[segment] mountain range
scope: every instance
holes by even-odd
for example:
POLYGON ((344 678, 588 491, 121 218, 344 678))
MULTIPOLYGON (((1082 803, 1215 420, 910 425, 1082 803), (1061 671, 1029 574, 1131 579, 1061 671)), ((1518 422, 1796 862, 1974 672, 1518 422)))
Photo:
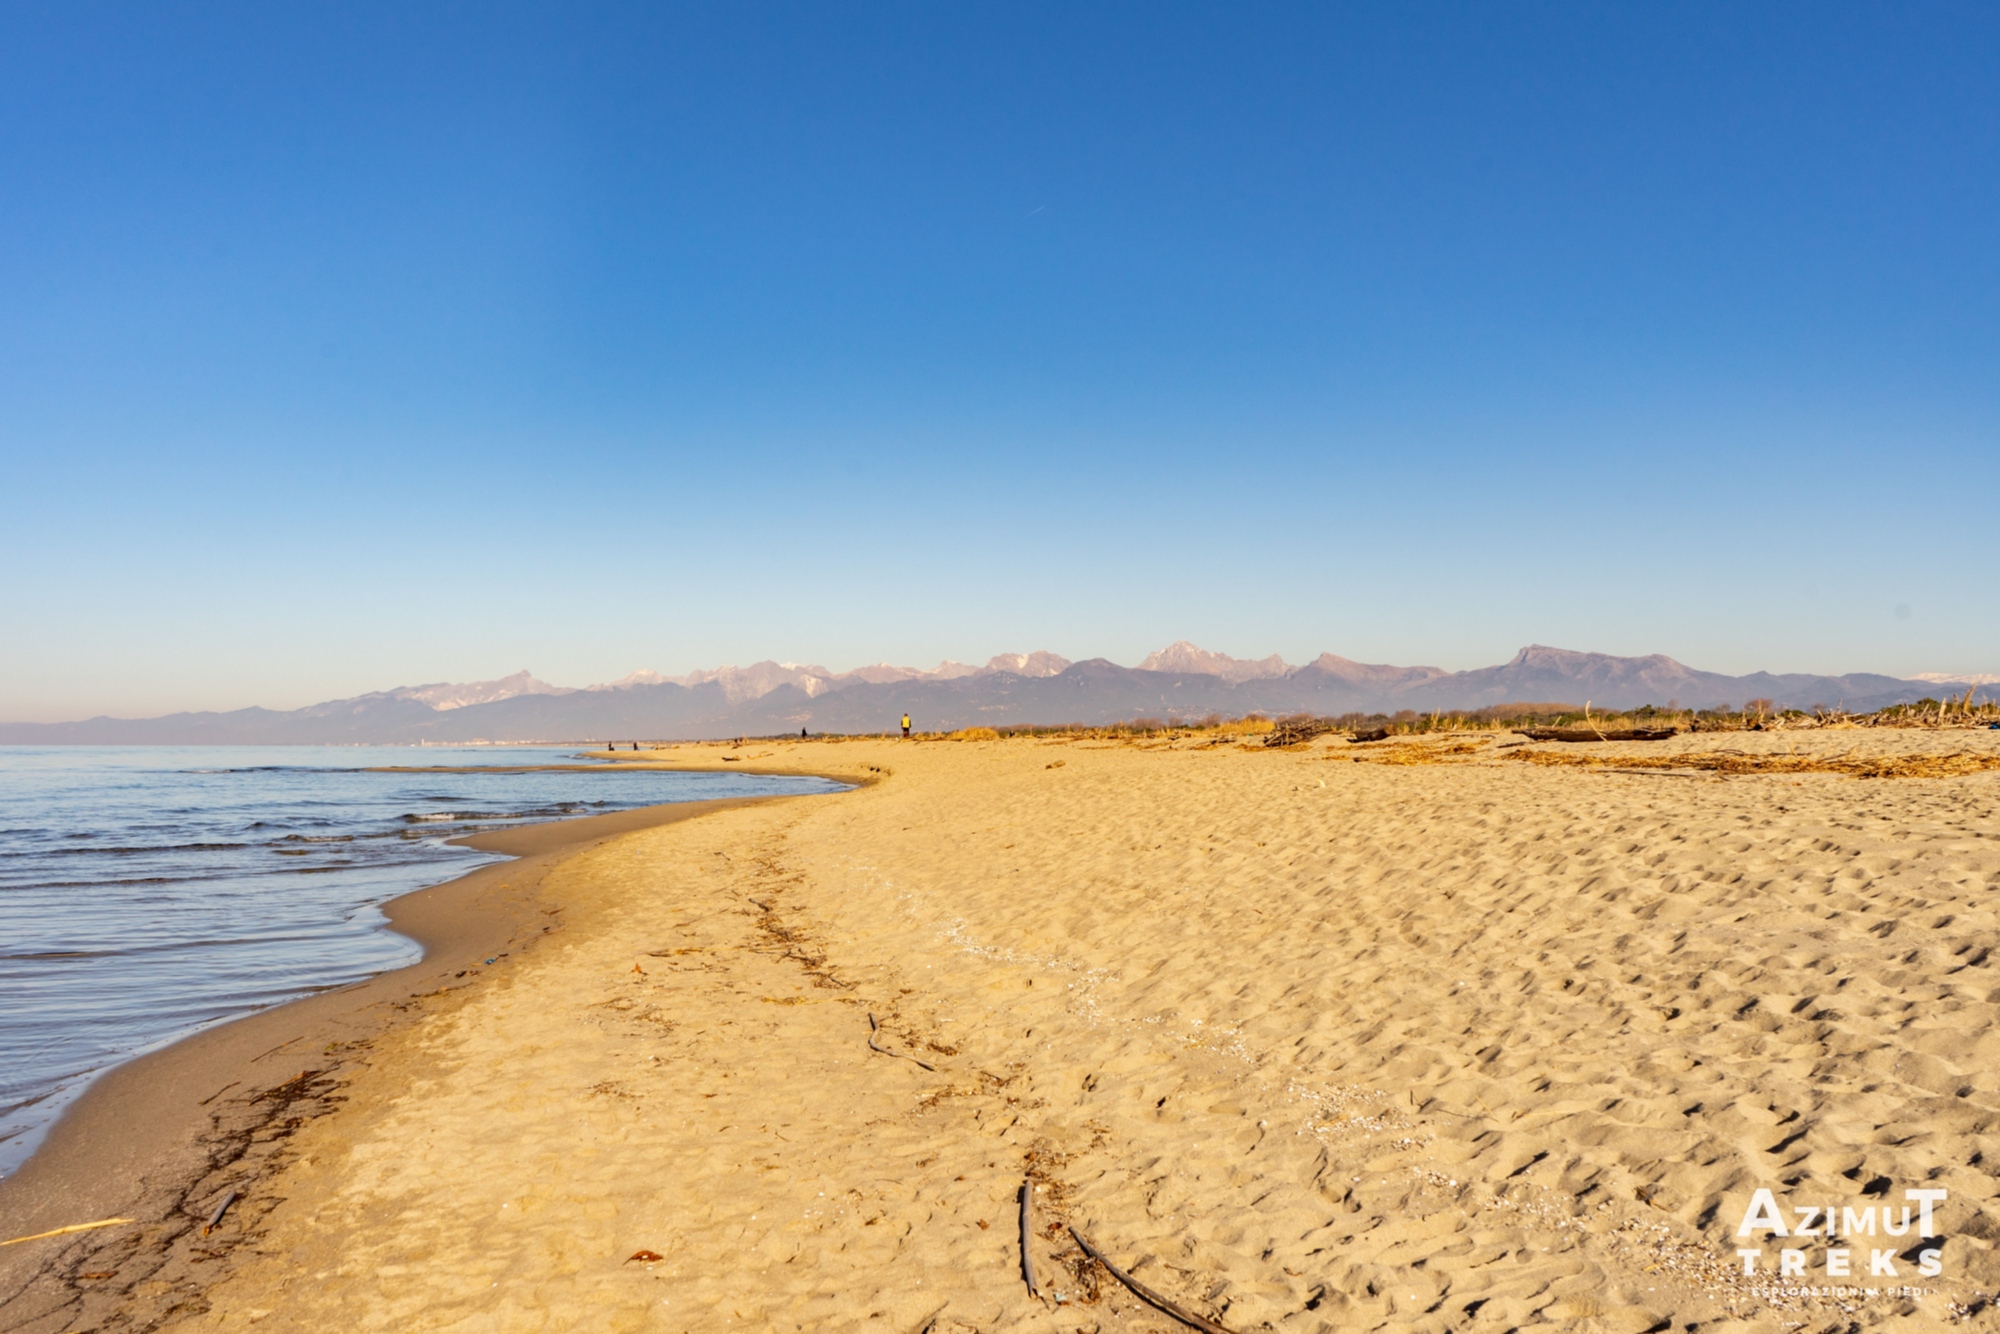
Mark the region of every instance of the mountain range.
POLYGON ((1530 645, 1505 664, 1462 672, 1355 662, 1329 653, 1297 667, 1278 658, 1238 659, 1180 641, 1127 668, 1099 658, 1074 662, 1049 652, 998 655, 982 667, 947 661, 928 671, 883 663, 839 673, 811 664, 764 662, 670 677, 642 671, 608 684, 579 688, 550 685, 525 671, 484 683, 409 686, 281 712, 259 708, 136 719, 101 717, 75 723, 0 723, 0 744, 347 744, 692 739, 794 732, 847 733, 888 731, 906 711, 920 731, 1023 724, 1104 723, 1149 717, 1426 712, 1532 702, 1624 709, 1647 704, 1731 708, 1762 698, 1779 707, 1841 706, 1858 711, 1973 689, 1982 698, 2000 697, 1991 679, 1758 673, 1736 677, 1692 669, 1666 656, 1622 657, 1530 645))

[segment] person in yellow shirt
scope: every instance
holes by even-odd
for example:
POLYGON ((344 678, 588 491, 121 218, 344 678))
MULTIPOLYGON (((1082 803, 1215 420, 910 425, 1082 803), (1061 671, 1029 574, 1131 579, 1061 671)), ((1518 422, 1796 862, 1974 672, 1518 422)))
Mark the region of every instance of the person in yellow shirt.
POLYGON ((910 736, 911 726, 911 720, 908 714, 904 713, 901 718, 901 723, 902 735, 906 738, 910 736))

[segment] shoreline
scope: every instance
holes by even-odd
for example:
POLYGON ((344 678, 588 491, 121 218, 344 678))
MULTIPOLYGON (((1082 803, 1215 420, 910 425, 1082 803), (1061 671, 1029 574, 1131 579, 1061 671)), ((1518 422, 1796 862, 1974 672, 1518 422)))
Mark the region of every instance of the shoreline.
MULTIPOLYGON (((840 768, 896 775, 846 801, 757 806, 620 840, 566 862, 551 882, 575 919, 564 943, 376 1046, 343 1111, 300 1128, 281 1180, 232 1224, 248 1241, 189 1334, 316 1334, 319 1330, 928 1329, 937 1334, 1139 1333, 1163 1323, 1077 1249, 1069 1224, 1169 1301, 1230 1329, 1517 1327, 1782 1331, 1851 1319, 1840 1299, 1773 1290, 1775 1248, 1746 1276, 1736 1229, 1753 1189, 1856 1209, 1915 1185, 1940 1192, 1941 1274, 1898 1249, 1893 1268, 1864 1327, 1950 1328, 2000 1283, 1991 1237, 2000 1197, 1975 1155, 2000 1096, 1990 1060, 2000 1001, 1975 954, 1996 939, 2000 771, 1932 778, 1937 753, 1967 745, 2000 760, 2000 741, 1845 735, 1609 744, 1591 764, 1523 762, 1489 738, 1440 738, 1376 747, 1126 737, 862 743, 842 748, 840 768), (1730 767, 1665 784, 1625 763, 1726 761, 1730 767), (1047 1283, 1039 1300, 1021 1282, 1024 1246, 1047 1283)), ((680 752, 691 761, 814 765, 823 748, 760 745, 680 752)))
POLYGON ((1985 963, 1999 929, 2000 741, 1842 735, 1610 744, 1582 760, 1448 736, 1375 747, 1121 737, 691 748, 672 758, 886 777, 840 802, 762 802, 596 844, 548 865, 539 906, 566 905, 558 944, 502 959, 497 985, 401 989, 378 1034, 306 1061, 298 1044, 262 1061, 261 1095, 233 1092, 244 1149, 184 1194, 167 1263, 142 1247, 65 1260, 71 1307, 0 1321, 24 1334, 186 1322, 190 1334, 316 1334, 320 1331, 793 1328, 1136 1334, 1161 1322, 1078 1249, 1071 1226, 1173 1303, 1232 1329, 1436 1328, 1446 1306, 1485 1326, 1784 1331, 1829 1321, 1869 1328, 1959 1328, 2000 1283, 2000 1194, 1978 1154, 1999 1100, 2000 1000, 1985 963), (1746 1272, 1738 1225, 1755 1189, 1856 1211, 1864 1246, 1882 1195, 1920 1187, 1941 1197, 1930 1267, 1902 1241, 1865 1309, 1803 1288, 1837 1270, 1832 1252, 1786 1284, 1772 1243, 1746 1272), (239 1180, 255 1181, 206 1244, 194 1234, 239 1180), (1940 777, 1945 750, 1977 752, 1977 770, 1940 777), (1710 766, 1663 784, 1643 760, 1710 766), (1023 1251, 1047 1285, 1024 1287, 1023 1251))
POLYGON ((429 1000, 464 991, 563 928, 564 905, 545 902, 541 890, 548 873, 565 860, 625 834, 684 821, 725 809, 781 799, 758 796, 679 802, 472 834, 451 842, 511 858, 384 902, 389 929, 417 941, 424 954, 413 964, 206 1028, 107 1070, 65 1109, 28 1160, 0 1183, 0 1239, 108 1218, 129 1217, 134 1223, 0 1248, 0 1331, 68 1330, 122 1308, 133 1281, 197 1291, 221 1275, 192 1268, 220 1255, 202 1246, 200 1223, 229 1189, 247 1198, 272 1165, 273 1151, 298 1125, 337 1106, 342 1069, 360 1060, 373 1041, 427 1013, 429 1000), (77 1273, 117 1274, 120 1293, 91 1291, 72 1282, 77 1273))

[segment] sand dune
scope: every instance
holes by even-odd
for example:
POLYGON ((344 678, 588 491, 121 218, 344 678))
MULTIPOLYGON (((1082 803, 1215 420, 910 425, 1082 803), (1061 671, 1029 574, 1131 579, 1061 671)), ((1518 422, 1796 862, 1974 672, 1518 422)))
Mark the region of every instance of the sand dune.
MULTIPOLYGON (((479 986, 438 998, 349 1069, 344 1108, 297 1130, 288 1169, 228 1226, 250 1229, 195 1328, 331 1330, 1162 1330, 1176 1327, 1085 1264, 1058 1226, 1072 1221, 1153 1288, 1232 1329, 1789 1329, 1991 1322, 2000 1112, 1998 773, 1937 780, 1623 771, 1519 763, 1498 744, 1304 748, 1013 740, 750 747, 742 762, 884 778, 849 795, 775 802, 625 836, 557 867, 543 884, 567 927, 479 986), (1935 1189, 1940 1275, 1920 1278, 1917 1234, 1851 1240, 1854 1278, 1827 1278, 1823 1238, 1738 1240, 1737 1226, 1758 1187, 1783 1206, 1904 1207, 1906 1189, 1935 1189), (1768 1270, 1793 1246, 1813 1284, 1867 1284, 1873 1249, 1927 1296, 1796 1296, 1742 1273, 1737 1248, 1759 1244, 1768 1270), (1019 1280, 1014 1193, 1035 1180, 1040 1301, 1019 1280)), ((1830 734, 1676 740, 1680 750, 2000 752, 2000 734, 1830 734)), ((714 765, 717 750, 668 751, 675 763, 714 765)))

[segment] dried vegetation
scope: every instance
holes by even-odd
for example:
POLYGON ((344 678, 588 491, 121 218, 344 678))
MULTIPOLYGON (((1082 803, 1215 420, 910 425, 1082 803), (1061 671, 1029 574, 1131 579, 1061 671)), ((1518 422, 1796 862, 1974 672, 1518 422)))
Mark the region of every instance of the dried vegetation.
POLYGON ((1758 774, 1836 774, 1865 779, 1894 778, 1949 778, 2000 770, 2000 755, 1967 753, 1892 755, 1888 756, 1765 754, 1724 751, 1671 755, 1581 754, 1570 751, 1524 750, 1510 754, 1509 759, 1542 765, 1624 770, 1673 770, 1745 775, 1758 774))

